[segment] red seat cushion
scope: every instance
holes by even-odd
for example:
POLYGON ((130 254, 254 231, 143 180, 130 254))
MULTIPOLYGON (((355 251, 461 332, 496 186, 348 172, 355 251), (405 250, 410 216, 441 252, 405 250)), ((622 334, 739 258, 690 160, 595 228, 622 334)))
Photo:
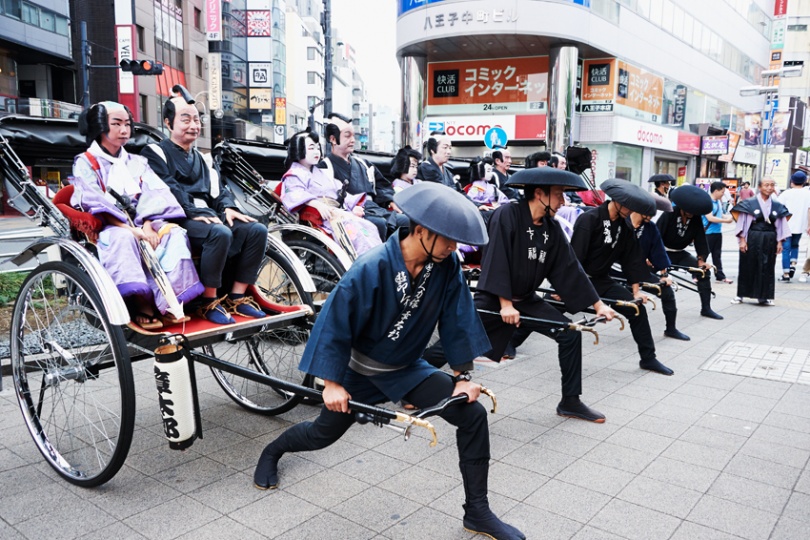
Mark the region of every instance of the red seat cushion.
POLYGON ((94 242, 103 226, 103 222, 97 217, 89 213, 78 210, 70 206, 70 200, 74 191, 74 185, 67 185, 58 191, 52 201, 57 208, 68 218, 71 228, 78 232, 85 234, 89 240, 94 242))

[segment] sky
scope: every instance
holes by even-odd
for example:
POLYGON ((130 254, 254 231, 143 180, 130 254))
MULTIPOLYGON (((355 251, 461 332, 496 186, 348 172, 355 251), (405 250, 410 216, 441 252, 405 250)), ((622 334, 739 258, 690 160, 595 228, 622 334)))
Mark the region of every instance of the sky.
POLYGON ((398 111, 402 108, 400 71, 396 56, 396 32, 397 4, 396 0, 332 0, 332 21, 333 27, 339 28, 342 37, 355 48, 358 69, 365 83, 370 101, 376 105, 387 105, 398 111))

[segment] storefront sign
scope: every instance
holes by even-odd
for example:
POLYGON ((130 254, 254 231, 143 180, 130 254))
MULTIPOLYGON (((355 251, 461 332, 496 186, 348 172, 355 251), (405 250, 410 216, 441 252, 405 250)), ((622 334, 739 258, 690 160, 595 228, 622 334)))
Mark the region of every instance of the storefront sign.
POLYGON ((400 16, 407 12, 418 8, 423 7, 429 4, 438 3, 444 0, 399 0, 398 5, 398 16, 400 16))
POLYGON ((619 60, 617 64, 618 73, 617 78, 616 105, 628 108, 634 117, 657 123, 661 121, 663 93, 664 82, 662 77, 653 74, 635 66, 619 60))
POLYGON ((700 136, 693 134, 680 131, 678 133, 677 151, 693 155, 700 155, 700 136))
POLYGON ((222 17, 221 4, 222 0, 205 0, 206 35, 208 41, 220 41, 222 38, 222 17))
POLYGON ((275 100, 275 125, 280 126, 286 125, 287 121, 286 112, 286 98, 281 97, 277 97, 275 100))
POLYGON ((776 154, 768 153, 766 157, 764 176, 772 178, 776 182, 776 186, 781 189, 785 189, 789 188, 789 180, 791 168, 791 153, 778 153, 776 154))
POLYGON ((702 155, 723 155, 728 153, 729 141, 727 136, 702 136, 701 151, 702 155))
POLYGON ((454 142, 468 141, 479 142, 484 141, 484 137, 491 128, 498 127, 502 128, 509 140, 544 140, 546 135, 546 115, 498 115, 494 116, 461 116, 433 117, 426 120, 429 133, 443 132, 454 142))
POLYGON ((655 148, 666 150, 677 150, 678 144, 678 131, 676 130, 656 125, 616 116, 614 119, 614 124, 613 141, 639 146, 655 148))
POLYGON ((221 53, 208 53, 208 72, 209 78, 208 82, 209 98, 209 107, 211 111, 215 112, 222 109, 222 86, 221 53))
POLYGON ((774 17, 786 16, 787 12, 787 8, 788 0, 775 0, 774 5, 774 17))
POLYGON ((250 88, 249 107, 252 110, 271 110, 273 103, 273 92, 271 88, 250 88))
POLYGON ((612 58, 606 59, 588 60, 583 63, 583 76, 581 98, 581 112, 585 113, 596 112, 612 112, 615 95, 615 74, 616 60, 612 58))
POLYGON ((666 79, 664 88, 663 109, 663 124, 674 127, 683 128, 685 119, 687 96, 687 86, 680 84, 666 79))
POLYGON ((249 86, 252 88, 272 88, 273 84, 273 72, 272 63, 264 63, 252 62, 249 64, 250 82, 249 86))
MULTIPOLYGON (((117 25, 116 31, 117 59, 119 63, 123 60, 130 60, 134 59, 133 48, 133 25, 117 25)), ((135 79, 132 73, 118 70, 119 84, 119 94, 135 94, 135 79)))
POLYGON ((732 132, 728 132, 728 152, 725 154, 718 157, 718 161, 731 162, 733 158, 742 136, 740 133, 732 132))
POLYGON ((445 114, 454 113, 471 114, 484 113, 531 112, 544 113, 546 109, 548 72, 548 57, 524 57, 518 58, 485 59, 455 62, 440 62, 430 63, 428 67, 428 114, 445 114))
POLYGON ((761 152, 753 148, 745 146, 738 146, 737 150, 732 160, 736 163, 740 163, 752 165, 759 165, 760 162, 761 152))

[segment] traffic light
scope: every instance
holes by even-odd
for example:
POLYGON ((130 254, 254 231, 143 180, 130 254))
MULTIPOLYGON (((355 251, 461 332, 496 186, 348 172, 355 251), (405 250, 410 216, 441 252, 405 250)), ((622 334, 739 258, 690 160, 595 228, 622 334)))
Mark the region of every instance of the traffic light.
POLYGON ((130 72, 134 75, 159 75, 163 74, 163 64, 149 60, 121 60, 120 65, 121 70, 125 72, 130 72))

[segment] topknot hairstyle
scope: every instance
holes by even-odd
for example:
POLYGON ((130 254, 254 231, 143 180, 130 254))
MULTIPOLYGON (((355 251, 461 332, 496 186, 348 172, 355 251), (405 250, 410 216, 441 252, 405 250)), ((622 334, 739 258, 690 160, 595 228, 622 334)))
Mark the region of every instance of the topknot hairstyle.
POLYGON ((410 158, 415 158, 418 164, 422 158, 422 154, 408 146, 405 146, 399 150, 391 162, 390 175, 393 179, 397 179, 409 171, 410 165, 410 158))
POLYGON ((317 144, 319 144, 319 137, 317 133, 306 130, 296 133, 290 137, 287 142, 287 156, 285 160, 285 169, 289 169, 293 163, 298 162, 306 157, 306 153, 307 139, 310 139, 317 144))
MULTIPOLYGON (((340 135, 341 129, 335 122, 327 122, 325 125, 324 132, 326 140, 329 143, 330 137, 334 137, 336 146, 340 144, 340 135)), ((329 120, 336 118, 346 123, 351 124, 352 120, 343 115, 332 112, 326 117, 329 120)))
POLYGON ((99 142, 102 134, 109 133, 108 109, 123 108, 127 113, 129 118, 130 124, 134 124, 133 116, 129 108, 116 102, 107 101, 98 103, 87 109, 82 112, 79 117, 79 128, 80 134, 85 135, 87 146, 91 145, 94 141, 99 142))
POLYGON ((470 165, 469 171, 470 173, 470 183, 480 180, 485 180, 486 173, 485 168, 488 164, 494 166, 494 162, 491 158, 487 157, 483 158, 476 158, 470 165))

